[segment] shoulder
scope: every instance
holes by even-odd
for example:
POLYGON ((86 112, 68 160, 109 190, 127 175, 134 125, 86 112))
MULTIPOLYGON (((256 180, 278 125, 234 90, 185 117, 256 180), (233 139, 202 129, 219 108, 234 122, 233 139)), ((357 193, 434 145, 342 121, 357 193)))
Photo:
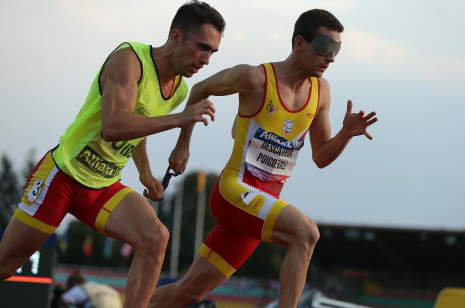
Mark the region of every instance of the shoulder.
POLYGON ((264 84, 266 79, 265 76, 265 71, 262 65, 254 66, 243 64, 232 67, 230 70, 230 73, 234 74, 235 78, 240 84, 245 85, 249 88, 253 89, 256 88, 261 88, 264 84))
POLYGON ((139 58, 135 52, 132 48, 128 46, 127 48, 123 48, 117 51, 111 55, 105 64, 103 73, 108 76, 114 79, 130 81, 131 80, 139 80, 142 72, 139 58))
POLYGON ((330 95, 330 87, 329 83, 326 79, 322 78, 318 78, 319 82, 320 91, 320 95, 324 98, 329 95, 330 95))
POLYGON ((119 66, 124 65, 122 66, 134 65, 139 66, 139 59, 135 51, 129 46, 127 48, 123 48, 118 50, 113 54, 111 55, 107 61, 107 62, 106 66, 111 65, 119 66))
POLYGON ((322 78, 318 78, 320 86, 320 90, 329 90, 330 84, 329 86, 329 82, 326 79, 321 77, 322 78))
POLYGON ((319 82, 320 89, 320 105, 319 110, 329 108, 331 102, 330 87, 329 82, 324 78, 318 78, 319 82))

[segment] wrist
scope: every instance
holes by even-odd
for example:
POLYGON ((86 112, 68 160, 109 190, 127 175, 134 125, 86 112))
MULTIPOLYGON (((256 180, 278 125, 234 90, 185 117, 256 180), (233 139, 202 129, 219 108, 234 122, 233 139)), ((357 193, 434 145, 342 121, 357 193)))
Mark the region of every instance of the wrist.
POLYGON ((341 130, 341 132, 345 139, 350 140, 352 137, 352 135, 351 135, 349 130, 345 128, 347 127, 343 126, 341 130))
POLYGON ((175 127, 181 128, 183 127, 182 124, 183 120, 182 119, 182 115, 184 111, 181 112, 176 114, 173 114, 173 115, 175 118, 175 127))
POLYGON ((145 179, 153 175, 152 174, 152 173, 150 168, 144 168, 140 171, 139 172, 139 176, 142 180, 143 177, 145 179))
POLYGON ((179 138, 177 142, 176 147, 179 149, 188 150, 190 146, 190 138, 186 138, 188 137, 184 138, 179 138))

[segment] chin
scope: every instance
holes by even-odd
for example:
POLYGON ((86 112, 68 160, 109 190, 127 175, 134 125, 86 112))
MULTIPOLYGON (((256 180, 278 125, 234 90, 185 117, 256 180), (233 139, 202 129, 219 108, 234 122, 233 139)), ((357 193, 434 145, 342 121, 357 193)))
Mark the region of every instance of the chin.
POLYGON ((195 74, 193 73, 192 73, 186 70, 187 71, 182 72, 180 75, 186 78, 189 78, 193 76, 195 74))
POLYGON ((324 72, 318 71, 314 71, 313 73, 313 77, 320 78, 323 76, 324 72))

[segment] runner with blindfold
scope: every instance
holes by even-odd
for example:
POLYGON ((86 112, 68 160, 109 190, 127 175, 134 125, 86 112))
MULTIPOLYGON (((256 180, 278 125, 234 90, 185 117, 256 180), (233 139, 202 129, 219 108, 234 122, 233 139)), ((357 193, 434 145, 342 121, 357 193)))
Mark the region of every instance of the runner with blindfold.
MULTIPOLYGON (((215 288, 236 271, 250 255, 261 241, 283 245, 288 249, 280 271, 279 307, 291 308, 296 306, 303 289, 311 256, 319 237, 319 232, 315 223, 298 209, 279 197, 282 188, 296 163, 296 159, 305 142, 306 135, 309 135, 313 160, 320 169, 328 166, 340 155, 353 136, 364 135, 371 140, 366 128, 377 121, 374 111, 365 116, 363 111, 352 113, 352 101, 348 101, 342 129, 332 138, 329 118, 330 98, 329 82, 321 77, 330 64, 334 62, 341 47, 341 34, 344 26, 330 13, 323 10, 311 10, 302 14, 296 22, 292 42, 292 51, 289 57, 282 62, 266 63, 259 66, 240 65, 222 71, 195 85, 192 89, 187 106, 213 95, 221 96, 239 93, 239 109, 232 133, 235 142, 231 157, 216 184, 210 198, 210 211, 218 224, 204 241, 194 262, 185 277, 175 283, 156 289, 152 297, 150 307, 181 308, 200 302, 207 293, 215 288)), ((170 157, 170 166, 175 172, 184 171, 188 157, 188 147, 193 126, 182 129, 178 142, 170 157)), ((304 189, 310 192, 307 196, 317 192, 305 183, 304 189)), ((310 197, 302 199, 312 202, 310 197)))

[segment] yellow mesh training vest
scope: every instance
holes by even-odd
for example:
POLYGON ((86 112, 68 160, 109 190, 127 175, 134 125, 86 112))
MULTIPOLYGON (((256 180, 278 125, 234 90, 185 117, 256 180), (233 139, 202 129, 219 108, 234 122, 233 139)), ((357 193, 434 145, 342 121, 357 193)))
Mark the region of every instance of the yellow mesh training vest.
MULTIPOLYGON (((106 61, 102 66, 94 80, 86 100, 75 120, 61 137, 59 146, 53 151, 52 155, 58 168, 84 186, 95 189, 107 187, 121 179, 121 171, 128 161, 134 149, 143 138, 119 142, 105 142, 102 137, 101 110, 102 92, 98 81, 106 61)), ((157 69, 151 53, 152 46, 131 42, 122 44, 113 51, 110 56, 122 49, 130 49, 134 51, 141 65, 142 75, 138 83, 137 100, 134 113, 150 117, 165 116, 173 110, 186 98, 188 89, 184 79, 180 76, 176 77, 170 97, 164 98, 159 83, 157 69)))

